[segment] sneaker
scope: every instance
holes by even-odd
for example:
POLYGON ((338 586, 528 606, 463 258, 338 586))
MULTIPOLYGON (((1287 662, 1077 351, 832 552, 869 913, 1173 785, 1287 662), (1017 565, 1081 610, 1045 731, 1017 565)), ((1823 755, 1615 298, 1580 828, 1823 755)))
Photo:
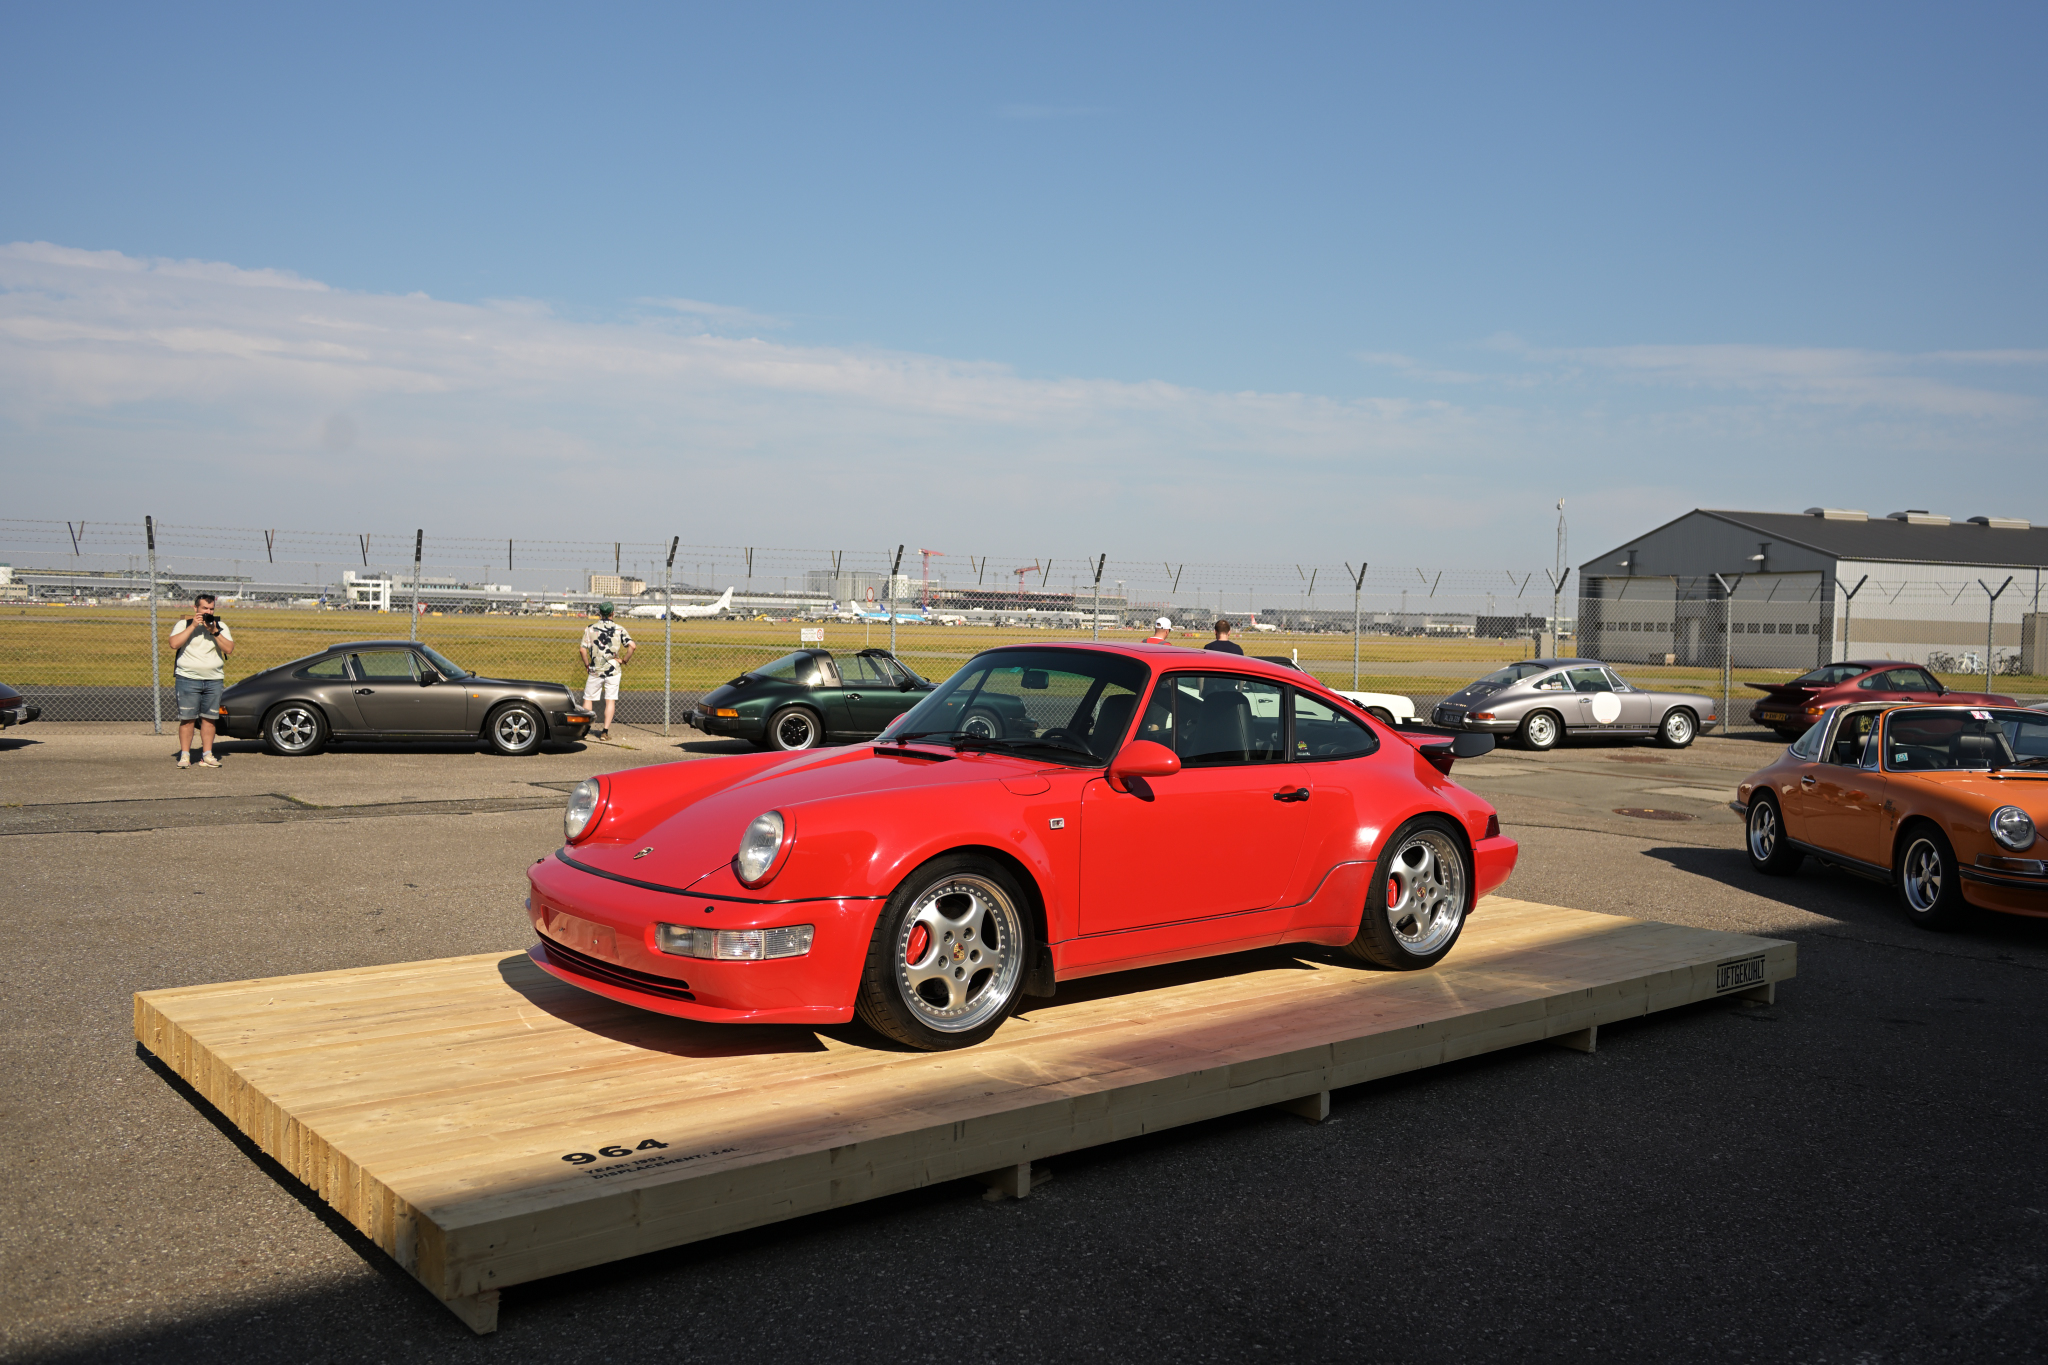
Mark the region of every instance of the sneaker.
POLYGON ((211 752, 207 752, 202 755, 198 766, 209 768, 219 768, 221 765, 211 752))
POLYGON ((191 766, 189 752, 180 752, 177 759, 176 767, 180 769, 187 769, 191 766))

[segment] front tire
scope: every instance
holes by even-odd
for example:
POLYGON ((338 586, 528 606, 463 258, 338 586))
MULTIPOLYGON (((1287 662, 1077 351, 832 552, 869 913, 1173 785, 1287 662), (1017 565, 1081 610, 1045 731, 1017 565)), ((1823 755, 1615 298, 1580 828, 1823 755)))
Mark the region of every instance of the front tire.
POLYGON ((319 753, 329 741, 329 728, 319 707, 307 702, 295 701, 285 703, 273 709, 265 719, 262 735, 265 748, 274 755, 290 757, 307 756, 319 753))
POLYGON ((775 713, 769 720, 765 734, 768 748, 785 751, 799 751, 815 748, 823 741, 824 733, 822 723, 816 712, 801 706, 791 706, 775 713))
POLYGON ((1012 1012, 1023 988, 1031 946, 1022 890, 1008 871, 988 858, 956 853, 934 859, 913 872, 888 899, 872 936, 857 1001, 857 1015, 884 1037, 930 1052, 963 1048, 986 1041, 1012 1012))
POLYGON ((1553 711, 1541 710, 1528 714, 1522 723, 1517 736, 1521 747, 1535 752, 1544 752, 1555 748, 1564 734, 1562 722, 1553 711))
POLYGON ((1901 852, 1895 864, 1894 884, 1901 906, 1910 922, 1928 930, 1948 931, 1963 927, 1971 914, 1962 892, 1960 869, 1947 839, 1934 826, 1922 823, 1909 828, 1900 844, 1901 852))
POLYGON ((522 756, 539 750, 544 734, 543 722, 539 713, 530 706, 515 702, 502 707, 492 713, 486 723, 485 734, 487 741, 496 752, 505 756, 522 756))
POLYGON ((1395 724, 1394 716, 1385 708, 1377 706, 1366 707, 1367 713, 1386 725, 1391 726, 1395 724))
POLYGON ((1374 965, 1395 970, 1419 970, 1435 965, 1454 945, 1472 906, 1474 881, 1470 857, 1453 824, 1440 816, 1421 816, 1405 824, 1390 837, 1377 864, 1357 936, 1346 947, 1346 951, 1374 965))
POLYGON ((1769 796, 1752 794, 1747 814, 1745 845, 1752 869, 1764 875, 1789 876, 1796 872, 1803 862, 1804 854, 1789 839, 1777 801, 1769 796))
POLYGON ((1005 729, 1002 719, 993 712, 983 708, 977 708, 965 714, 959 727, 962 734, 989 740, 1004 738, 1005 729))
POLYGON ((1678 749, 1688 748, 1697 735, 1697 721, 1692 712, 1683 708, 1677 708, 1667 714, 1659 728, 1656 742, 1662 747, 1678 749))

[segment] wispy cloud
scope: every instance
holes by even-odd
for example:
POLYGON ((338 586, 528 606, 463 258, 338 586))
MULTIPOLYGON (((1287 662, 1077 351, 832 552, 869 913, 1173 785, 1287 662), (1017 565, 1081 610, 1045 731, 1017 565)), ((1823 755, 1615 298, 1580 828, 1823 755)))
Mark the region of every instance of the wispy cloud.
POLYGON ((773 329, 787 326, 786 320, 742 307, 677 297, 643 297, 635 300, 639 305, 697 320, 707 325, 730 329, 750 328, 757 329, 773 329))

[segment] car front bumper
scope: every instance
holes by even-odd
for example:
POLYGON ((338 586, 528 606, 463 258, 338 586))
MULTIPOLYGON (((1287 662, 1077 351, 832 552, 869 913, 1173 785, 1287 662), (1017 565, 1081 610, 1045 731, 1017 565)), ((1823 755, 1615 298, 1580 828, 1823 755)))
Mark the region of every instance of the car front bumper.
POLYGON ((659 891, 583 872, 551 857, 530 867, 527 910, 539 939, 528 955, 541 970, 583 990, 645 1010, 705 1022, 803 1024, 843 1023, 852 1019, 855 999, 881 897, 856 897, 789 902, 732 900, 659 891), (665 954, 656 945, 656 924, 665 923, 702 928, 757 929, 806 924, 815 926, 811 949, 804 956, 756 961, 706 959, 665 954))
POLYGON ((40 718, 41 708, 24 702, 11 705, 6 708, 0 708, 0 729, 32 722, 40 718))

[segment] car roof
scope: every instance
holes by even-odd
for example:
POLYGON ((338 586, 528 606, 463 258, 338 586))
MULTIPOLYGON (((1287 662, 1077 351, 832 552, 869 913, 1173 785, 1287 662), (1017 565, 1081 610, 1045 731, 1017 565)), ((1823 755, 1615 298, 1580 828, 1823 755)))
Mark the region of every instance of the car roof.
POLYGON ((351 651, 372 648, 403 648, 424 647, 425 642, 412 641, 403 639, 370 639, 329 644, 323 652, 329 653, 351 651))
POLYGON ((1266 662, 1261 657, 1173 645, 1159 645, 1110 641, 1049 641, 1044 643, 1024 642, 994 646, 980 653, 990 653, 1014 650, 1069 650, 1120 654, 1144 660, 1166 667, 1178 661, 1213 669, 1233 666, 1248 674, 1266 676, 1298 684, 1305 680, 1330 689, 1306 669, 1266 662))

